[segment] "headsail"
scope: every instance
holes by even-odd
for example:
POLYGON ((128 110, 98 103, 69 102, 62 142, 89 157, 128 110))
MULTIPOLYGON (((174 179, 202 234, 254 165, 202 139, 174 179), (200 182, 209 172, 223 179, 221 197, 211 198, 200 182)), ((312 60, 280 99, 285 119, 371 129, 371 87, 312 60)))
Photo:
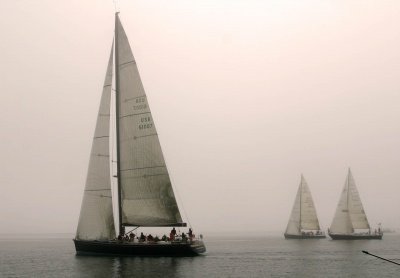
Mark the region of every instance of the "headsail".
POLYGON ((367 219, 357 188, 354 179, 350 170, 351 169, 349 169, 347 181, 349 183, 348 187, 350 196, 349 197, 349 210, 351 222, 354 229, 370 229, 370 226, 367 219))
POLYGON ((300 234, 302 230, 320 230, 319 222, 317 216, 316 211, 312 197, 308 185, 302 174, 301 178, 301 182, 299 186, 294 205, 293 206, 291 215, 288 224, 286 231, 287 234, 300 234))
POLYGON ((345 184, 342 192, 332 224, 330 228, 330 232, 336 234, 350 234, 354 232, 354 229, 369 229, 370 227, 365 213, 362 205, 361 200, 352 175, 350 169, 349 169, 345 184))
POLYGON ((301 186, 302 190, 301 203, 301 229, 306 230, 320 230, 320 227, 316 211, 309 187, 308 186, 302 174, 301 179, 301 186))
POLYGON ((112 206, 110 172, 109 142, 110 130, 110 105, 112 78, 113 60, 113 48, 111 50, 100 105, 98 113, 96 126, 93 140, 84 194, 79 220, 76 236, 77 239, 90 240, 103 240, 115 238, 115 232, 112 206))
POLYGON ((293 207, 286 230, 286 234, 299 234, 301 233, 300 222, 300 216, 301 212, 300 211, 301 193, 302 189, 301 188, 301 183, 298 189, 293 207))
POLYGON ((159 226, 178 225, 182 220, 173 191, 156 130, 135 60, 126 35, 117 14, 116 19, 116 65, 117 111, 118 178, 121 192, 121 219, 123 225, 138 226, 159 226))

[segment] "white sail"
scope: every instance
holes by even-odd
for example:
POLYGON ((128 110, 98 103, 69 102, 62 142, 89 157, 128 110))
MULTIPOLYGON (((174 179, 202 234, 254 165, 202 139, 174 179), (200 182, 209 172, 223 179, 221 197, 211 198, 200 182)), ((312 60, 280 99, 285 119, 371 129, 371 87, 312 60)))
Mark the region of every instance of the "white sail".
POLYGON ((332 223, 330 227, 330 232, 336 234, 349 234, 353 233, 354 229, 353 229, 352 225, 348 211, 348 191, 347 180, 346 178, 346 183, 342 191, 342 192, 335 214, 332 223))
POLYGON ((339 201, 333 221, 330 228, 330 232, 334 234, 349 234, 353 233, 355 229, 369 229, 369 225, 361 201, 360 197, 353 178, 350 169, 349 170, 342 193, 339 201))
POLYGON ((301 212, 300 212, 301 192, 301 183, 300 185, 297 192, 295 200, 286 230, 285 234, 301 234, 300 221, 300 216, 301 212))
POLYGON ((126 35, 117 14, 116 19, 116 72, 118 124, 117 123, 119 166, 118 176, 121 189, 122 225, 139 226, 156 226, 171 225, 182 222, 182 220, 173 191, 156 130, 145 92, 141 81, 137 66, 126 35))
POLYGON ((291 215, 287 226, 286 233, 289 234, 301 234, 301 230, 320 230, 319 223, 311 193, 308 186, 306 181, 302 174, 301 180, 296 197, 295 202, 293 206, 291 215))
POLYGON ((111 50, 100 105, 98 113, 96 126, 93 140, 86 182, 77 231, 75 238, 85 240, 105 240, 115 238, 115 231, 112 206, 110 172, 109 142, 110 128, 110 105, 113 62, 113 50, 111 50))
POLYGON ((353 229, 370 229, 370 226, 367 219, 357 188, 354 179, 350 170, 349 168, 347 183, 348 181, 349 195, 349 210, 350 218, 352 223, 353 229))
POLYGON ((319 222, 313 200, 308 186, 303 176, 301 178, 301 186, 302 190, 301 201, 301 221, 300 226, 302 230, 320 230, 319 222))

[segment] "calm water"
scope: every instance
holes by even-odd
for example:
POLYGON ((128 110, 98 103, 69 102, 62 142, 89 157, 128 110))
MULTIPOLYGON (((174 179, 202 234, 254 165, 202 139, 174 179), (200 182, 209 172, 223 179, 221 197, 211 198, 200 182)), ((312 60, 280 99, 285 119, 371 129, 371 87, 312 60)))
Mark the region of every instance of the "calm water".
POLYGON ((124 257, 92 257, 76 256, 72 240, 64 238, 38 239, 24 239, 0 238, 0 277, 151 277, 375 277, 400 277, 400 267, 363 254, 360 250, 367 250, 372 253, 400 262, 400 235, 386 234, 383 240, 349 241, 315 240, 286 240, 278 236, 240 238, 206 237, 207 255, 191 258, 146 258, 124 257))

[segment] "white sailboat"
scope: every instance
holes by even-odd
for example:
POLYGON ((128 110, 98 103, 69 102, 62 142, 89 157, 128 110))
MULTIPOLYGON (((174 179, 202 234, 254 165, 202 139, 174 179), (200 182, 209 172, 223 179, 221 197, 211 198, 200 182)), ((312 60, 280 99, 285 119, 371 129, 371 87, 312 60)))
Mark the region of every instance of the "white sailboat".
POLYGON ((290 239, 311 239, 326 238, 325 234, 321 231, 316 211, 310 190, 304 177, 301 174, 301 180, 296 197, 289 220, 286 230, 284 234, 285 238, 290 239))
POLYGON ((74 240, 77 253, 132 255, 170 255, 177 256, 196 255, 205 251, 204 241, 195 238, 190 229, 187 237, 177 238, 173 232, 169 240, 155 241, 142 240, 138 242, 133 235, 126 240, 125 227, 185 227, 177 204, 153 119, 133 54, 117 12, 115 18, 115 36, 109 59, 91 152, 86 184, 76 236, 74 240), (111 181, 112 171, 110 164, 110 135, 115 133, 118 190, 118 200, 112 199, 111 181), (118 204, 118 229, 116 234, 114 224, 113 201, 118 204), (111 109, 111 98, 113 79, 115 77, 115 109, 111 109), (111 112, 115 113, 116 130, 110 130, 111 112), (115 55, 115 75, 113 77, 114 57, 115 55), (114 237, 119 233, 119 240, 114 237))
POLYGON ((330 228, 328 232, 330 237, 333 239, 382 239, 383 234, 380 228, 371 233, 371 229, 366 215, 352 174, 350 169, 349 169, 343 190, 330 228))

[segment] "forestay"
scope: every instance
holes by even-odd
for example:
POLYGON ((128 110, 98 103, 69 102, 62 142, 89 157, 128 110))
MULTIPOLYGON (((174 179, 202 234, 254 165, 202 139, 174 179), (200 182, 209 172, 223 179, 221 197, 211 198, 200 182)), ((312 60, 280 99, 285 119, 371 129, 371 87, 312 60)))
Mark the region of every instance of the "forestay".
POLYGON ((122 224, 134 226, 167 226, 182 222, 168 172, 162 152, 159 140, 146 95, 140 78, 137 66, 126 35, 117 15, 116 20, 116 63, 117 69, 116 84, 117 88, 118 136, 119 181, 121 188, 121 198, 122 224))
POLYGON ((113 62, 113 50, 111 50, 100 105, 98 113, 96 126, 93 140, 86 182, 83 200, 79 220, 76 236, 77 239, 86 240, 106 240, 115 238, 115 232, 112 205, 111 191, 110 170, 109 142, 110 130, 110 105, 113 62))

